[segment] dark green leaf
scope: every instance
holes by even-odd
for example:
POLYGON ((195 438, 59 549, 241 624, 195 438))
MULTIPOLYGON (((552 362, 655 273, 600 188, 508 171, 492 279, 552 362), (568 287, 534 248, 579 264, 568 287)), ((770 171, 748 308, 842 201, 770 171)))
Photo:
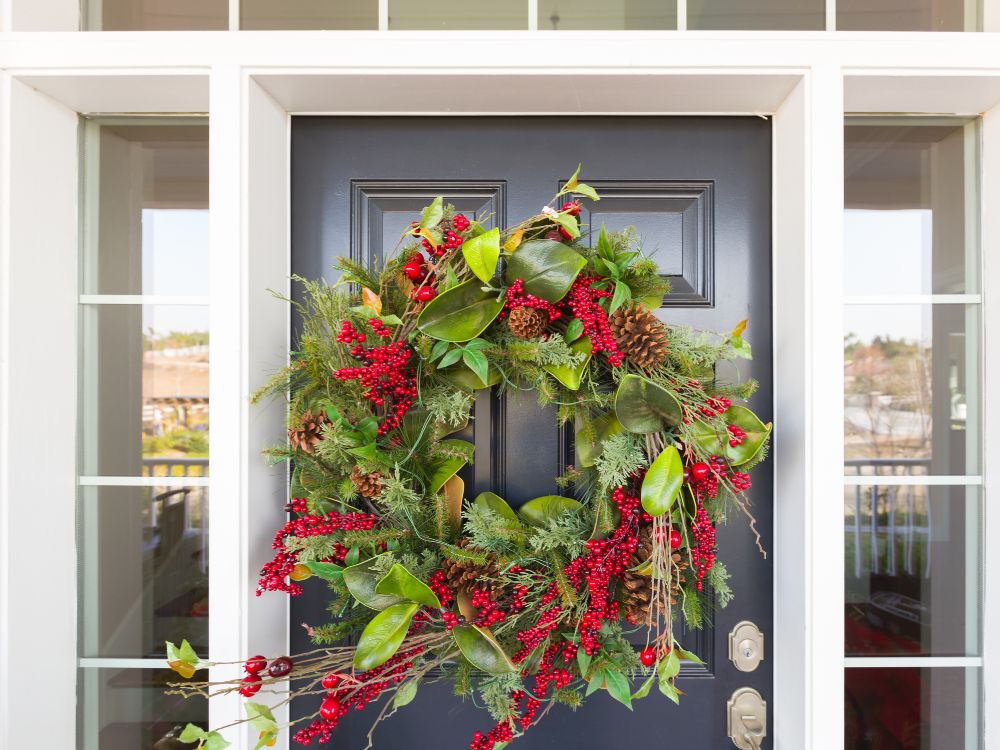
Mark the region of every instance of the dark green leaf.
POLYGON ((596 460, 601 455, 606 440, 622 431, 623 427, 613 412, 607 412, 589 421, 589 425, 579 416, 575 424, 575 449, 577 461, 581 467, 588 467, 593 466, 596 460))
POLYGON ((417 327, 424 333, 436 339, 457 342, 463 342, 473 339, 485 330, 499 314, 503 307, 503 301, 497 299, 495 294, 484 292, 478 280, 469 280, 439 295, 429 302, 419 315, 417 321, 417 327))
POLYGON ((611 243, 604 225, 602 224, 598 238, 597 247, 598 255, 604 259, 613 261, 614 257, 614 249, 611 243))
POLYGON ((594 265, 597 271, 603 275, 614 278, 619 275, 617 266, 601 257, 594 258, 594 265))
POLYGON ((582 353, 586 356, 580 364, 572 368, 560 365, 545 365, 544 369, 548 372, 567 388, 571 390, 576 390, 580 387, 583 375, 589 363, 592 353, 592 343, 589 337, 583 337, 569 346, 574 353, 582 353))
POLYGON ((401 597, 431 607, 440 609, 442 605, 438 597, 429 587, 400 564, 396 563, 376 585, 375 594, 401 597))
POLYGON ((531 240, 523 243, 508 260, 505 278, 509 285, 519 278, 523 280, 525 291, 551 302, 558 302, 569 290, 580 271, 586 264, 585 258, 568 246, 552 240, 531 240))
POLYGON ((584 329, 582 321, 578 318, 574 317, 567 326, 565 337, 567 342, 571 343, 583 335, 584 329))
POLYGON ((420 222, 420 227, 426 229, 430 229, 437 226, 443 217, 443 198, 439 196, 432 201, 432 203, 423 209, 420 222))
POLYGON ((452 631, 455 641, 465 658, 475 667, 489 674, 497 675, 517 671, 517 667, 513 664, 493 635, 488 630, 469 625, 455 627, 452 631))
POLYGON ((620 307, 631 300, 631 291, 627 284, 621 281, 615 282, 615 287, 609 312, 613 313, 620 307))
POLYGON ((376 593, 376 587, 380 578, 374 571, 377 558, 371 558, 343 569, 342 574, 344 582, 353 597, 362 604, 372 609, 381 610, 402 601, 402 597, 395 595, 387 595, 376 593))
POLYGON ((344 567, 330 562, 312 561, 305 563, 312 573, 325 580, 330 581, 337 581, 342 579, 344 567))
POLYGON ((350 566, 355 565, 359 562, 360 558, 360 549, 357 547, 352 547, 349 551, 345 558, 344 562, 346 566, 350 566))
POLYGON ((683 485, 684 473, 683 462, 679 452, 674 446, 668 445, 657 457, 649 467, 641 486, 641 503, 644 510, 652 516, 659 516, 671 509, 683 485))
POLYGON ((463 466, 471 460, 474 452, 474 446, 467 441, 456 439, 449 439, 438 442, 438 446, 448 450, 449 455, 434 457, 424 468, 427 479, 427 494, 436 494, 450 478, 456 474, 463 466))
POLYGON ((606 685, 609 693, 613 698, 632 710, 631 699, 631 689, 628 679, 619 671, 615 669, 605 669, 606 685))
POLYGON ((457 347, 449 351, 443 356, 438 364, 439 369, 443 369, 459 361, 462 357, 463 351, 457 347))
POLYGON ((489 368, 487 358, 481 351, 471 350, 466 350, 463 355, 463 361, 476 375, 483 382, 487 381, 489 368))
POLYGON ((675 397, 665 389, 645 378, 635 375, 627 375, 622 379, 615 397, 615 413, 622 426, 630 432, 642 434, 662 431, 681 423, 682 419, 681 408, 675 397))
POLYGON ((517 515, 507 502, 497 495, 491 492, 483 492, 478 495, 474 501, 475 505, 489 509, 504 520, 511 521, 520 526, 521 522, 517 515))
POLYGON ((464 365, 460 367, 453 367, 438 373, 444 380, 465 391, 473 391, 487 388, 500 382, 501 374, 494 368, 489 368, 486 381, 482 380, 474 373, 464 365))
POLYGON ((466 240, 461 247, 462 253, 469 268, 482 282, 489 282, 493 276, 500 253, 500 231, 497 227, 483 234, 466 240))
POLYGON ((549 519, 556 519, 565 513, 576 512, 583 507, 579 501, 567 497, 555 495, 537 497, 527 502, 519 508, 520 517, 529 524, 537 526, 545 525, 549 519))
POLYGON ((353 662, 356 669, 369 670, 382 664, 393 656, 403 642, 413 616, 421 606, 415 602, 401 602, 387 608, 374 617, 363 630, 356 648, 353 662))

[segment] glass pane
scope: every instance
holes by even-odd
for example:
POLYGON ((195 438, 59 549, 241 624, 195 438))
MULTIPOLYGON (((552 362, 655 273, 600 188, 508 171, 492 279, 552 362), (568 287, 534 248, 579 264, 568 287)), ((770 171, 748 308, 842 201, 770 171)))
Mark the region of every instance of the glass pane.
POLYGON ((866 124, 862 121, 845 129, 845 290, 848 295, 958 293, 978 293, 978 218, 976 214, 978 182, 978 140, 975 124, 866 124))
POLYGON ((228 0, 87 0, 84 21, 86 30, 224 30, 228 28, 228 0))
POLYGON ((980 651, 979 633, 981 504, 978 486, 939 487, 896 485, 892 486, 849 486, 845 488, 845 543, 846 596, 845 647, 847 656, 905 655, 954 656, 977 655, 980 651))
POLYGON ((979 308, 975 305, 848 305, 845 311, 845 453, 847 474, 940 475, 976 475, 980 472, 979 429, 979 308))
POLYGON ((978 708, 980 700, 980 674, 978 669, 944 668, 848 668, 845 672, 845 701, 846 717, 845 750, 975 750, 982 747, 981 735, 982 725, 978 708))
POLYGON ((209 389, 208 306, 83 305, 82 310, 81 473, 85 475, 116 476, 150 476, 168 473, 175 476, 204 476, 208 466, 209 389))
POLYGON ((118 125, 87 123, 84 164, 85 182, 89 186, 85 196, 85 232, 82 292, 89 294, 203 295, 208 293, 208 127, 203 125, 118 125))
POLYGON ((528 0, 505 0, 501 2, 494 0, 467 0, 461 3, 455 3, 448 0, 389 0, 389 30, 425 30, 438 29, 483 30, 528 29, 528 0))
POLYGON ((538 30, 642 30, 677 29, 676 0, 571 0, 538 0, 538 30))
POLYGON ((378 0, 338 0, 334 2, 327 0, 241 0, 241 29, 318 29, 341 30, 373 30, 378 28, 378 0))
POLYGON ((824 0, 688 0, 688 29, 695 30, 821 30, 825 28, 825 11, 824 0))
MULTIPOLYGON (((79 723, 82 750, 179 750, 195 746, 180 743, 176 738, 189 722, 208 729, 208 701, 200 698, 183 699, 179 696, 165 694, 168 684, 179 680, 171 670, 87 668, 79 671, 80 698, 79 723)), ((207 679, 207 671, 196 673, 195 679, 207 679)))
POLYGON ((80 487, 79 524, 81 627, 82 657, 162 658, 164 641, 187 639, 202 657, 208 653, 208 490, 202 487, 104 487, 80 487))
POLYGON ((837 30, 910 31, 974 31, 979 29, 978 4, 957 0, 837 0, 837 30))

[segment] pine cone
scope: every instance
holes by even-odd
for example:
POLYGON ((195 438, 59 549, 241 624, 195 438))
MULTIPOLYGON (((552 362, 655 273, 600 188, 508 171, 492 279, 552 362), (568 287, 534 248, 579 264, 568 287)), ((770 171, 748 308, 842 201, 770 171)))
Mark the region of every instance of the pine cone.
MULTIPOLYGON (((622 596, 626 616, 629 621, 636 624, 647 624, 651 621, 652 579, 650 575, 644 575, 628 569, 624 574, 622 580, 623 587, 622 596)), ((683 555, 676 551, 671 554, 673 575, 669 600, 670 606, 676 606, 680 600, 682 586, 685 580, 683 572, 688 566, 688 562, 683 555)), ((639 534, 637 548, 630 560, 629 568, 636 568, 649 561, 653 551, 651 527, 644 527, 639 534)), ((665 615, 661 602, 659 615, 665 615)))
POLYGON ((383 487, 381 480, 383 475, 379 472, 364 473, 359 467, 355 466, 352 470, 350 475, 350 479, 363 497, 370 498, 378 497, 382 493, 383 487))
POLYGON ((308 409, 301 415, 301 426, 296 428, 289 428, 288 437, 291 447, 312 455, 314 446, 323 439, 321 428, 330 421, 323 412, 315 415, 308 409))
MULTIPOLYGON (((486 553, 486 563, 481 565, 472 562, 455 560, 445 557, 442 562, 442 569, 448 584, 455 592, 462 592, 471 597, 474 590, 479 589, 485 590, 490 594, 491 598, 498 594, 501 587, 498 581, 500 570, 496 556, 490 553, 486 553)), ((476 548, 471 546, 468 539, 463 537, 457 541, 457 546, 467 549, 471 552, 482 552, 476 548)))
POLYGON ((663 363, 667 355, 667 331, 662 322, 651 312, 639 306, 621 306, 610 316, 609 323, 613 336, 619 348, 634 365, 645 370, 651 370, 663 363))
POLYGON ((515 336, 524 339, 536 338, 542 334, 549 321, 546 313, 538 309, 525 306, 520 306, 512 309, 508 317, 508 326, 515 336))

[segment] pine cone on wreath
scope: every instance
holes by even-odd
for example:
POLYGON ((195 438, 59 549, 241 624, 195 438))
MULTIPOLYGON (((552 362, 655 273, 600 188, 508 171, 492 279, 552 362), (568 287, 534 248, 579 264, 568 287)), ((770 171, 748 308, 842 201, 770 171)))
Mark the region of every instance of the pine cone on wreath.
POLYGON ((352 470, 350 476, 351 481, 363 497, 370 498, 378 497, 382 493, 383 485, 381 480, 383 475, 378 471, 367 473, 363 472, 359 467, 355 466, 352 470))
MULTIPOLYGON (((650 608, 653 594, 651 577, 628 569, 624 574, 622 580, 623 587, 622 598, 627 619, 634 624, 648 624, 651 618, 650 608)), ((682 586, 685 581, 683 573, 689 564, 682 554, 676 551, 671 554, 673 579, 671 582, 669 604, 675 607, 680 600, 682 586)), ((639 532, 638 545, 630 561, 630 568, 637 568, 648 561, 652 555, 652 527, 645 527, 639 532)))
POLYGON ((508 326, 515 336, 524 339, 538 338, 543 332, 549 321, 546 313, 541 310, 525 306, 521 306, 511 309, 508 318, 508 326))
POLYGON ((640 306, 621 306, 609 317, 609 324, 614 338, 619 348, 634 365, 644 370, 651 370, 663 363, 667 355, 667 332, 663 323, 651 312, 640 306))
MULTIPOLYGON (((473 562, 455 560, 445 557, 442 563, 442 567, 447 583, 454 591, 464 593, 470 597, 475 589, 484 589, 493 597, 499 593, 500 585, 497 580, 500 575, 500 570, 496 556, 490 553, 486 553, 486 563, 481 565, 473 562)), ((470 546, 468 538, 460 538, 456 545, 472 552, 481 552, 477 548, 470 546)))
POLYGON ((312 455, 314 446, 323 439, 322 432, 323 426, 330 421, 323 412, 315 415, 308 409, 301 415, 301 426, 288 429, 288 438, 292 447, 312 455))

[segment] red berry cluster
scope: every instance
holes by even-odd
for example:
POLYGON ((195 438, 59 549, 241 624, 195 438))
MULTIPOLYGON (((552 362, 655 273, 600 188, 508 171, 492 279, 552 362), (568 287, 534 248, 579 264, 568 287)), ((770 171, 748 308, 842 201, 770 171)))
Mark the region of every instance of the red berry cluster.
POLYGON ((413 659, 425 650, 423 646, 417 646, 398 653, 383 664, 370 670, 356 674, 352 682, 342 687, 340 677, 334 674, 325 676, 321 684, 329 691, 321 704, 319 711, 320 717, 294 734, 293 739, 303 745, 309 745, 314 738, 321 743, 327 742, 340 720, 351 708, 359 712, 369 703, 377 699, 380 694, 392 685, 403 681, 413 666, 413 659))
POLYGON ((454 592, 448 584, 445 573, 441 570, 437 570, 431 574, 428 581, 428 585, 439 600, 443 606, 449 606, 454 600, 454 592))
MULTIPOLYGON (((707 397, 703 403, 697 406, 697 412, 703 416, 712 419, 725 413, 732 404, 731 400, 727 398, 719 396, 720 397, 707 397)), ((683 419, 684 424, 692 424, 692 419, 691 414, 686 407, 682 407, 683 419)), ((702 388, 700 382, 696 380, 688 380, 688 386, 695 388, 702 388)))
POLYGON ((384 409, 384 415, 378 429, 380 435, 398 427, 403 417, 411 406, 418 393, 415 373, 407 366, 414 351, 404 342, 395 342, 377 347, 364 347, 357 343, 351 350, 352 357, 366 364, 359 367, 338 369, 333 374, 342 381, 358 380, 365 389, 363 396, 376 406, 384 409))
POLYGON ((517 278, 507 290, 504 309, 501 314, 501 319, 507 315, 512 308, 525 307, 537 309, 547 313, 550 324, 561 316, 561 312, 558 306, 534 295, 524 293, 523 280, 517 278))
POLYGON ((512 658, 513 663, 520 664, 542 643, 548 638, 550 634, 558 628, 558 617, 562 610, 562 606, 557 604, 543 610, 535 625, 530 628, 519 630, 516 636, 522 647, 512 658))
POLYGON ((695 463, 685 468, 685 478, 693 488, 696 498, 701 499, 706 496, 712 498, 717 497, 720 478, 725 478, 727 469, 725 462, 719 456, 711 456, 709 465, 702 462, 695 463))
POLYGON ((477 615, 474 621, 475 625, 481 627, 490 627, 495 624, 502 622, 506 619, 507 613, 498 607, 496 602, 493 601, 488 591, 483 589, 475 589, 472 594, 471 601, 472 606, 477 610, 477 615))
POLYGON ((456 214, 452 219, 452 226, 459 232, 465 232, 469 227, 471 222, 467 217, 462 214, 456 214))
POLYGON ((695 518, 692 523, 691 531, 695 544, 692 554, 697 577, 696 588, 700 591, 703 587, 703 578, 714 565, 716 548, 715 537, 716 532, 715 527, 703 506, 699 502, 695 518))
POLYGON ((624 359, 624 354, 620 352, 609 325, 607 312, 601 306, 598 301, 603 298, 610 298, 612 293, 605 290, 593 288, 593 283, 602 279, 598 276, 579 276, 574 282, 568 294, 561 304, 568 307, 572 314, 583 322, 584 334, 591 339, 593 355, 604 350, 610 363, 617 368, 624 359))
POLYGON ((749 473, 741 472, 733 472, 730 479, 735 489, 742 492, 750 489, 752 485, 749 473))
POLYGON ((731 424, 727 426, 727 430, 730 435, 729 443, 730 447, 736 447, 742 444, 746 440, 747 436, 746 432, 736 425, 731 424))

